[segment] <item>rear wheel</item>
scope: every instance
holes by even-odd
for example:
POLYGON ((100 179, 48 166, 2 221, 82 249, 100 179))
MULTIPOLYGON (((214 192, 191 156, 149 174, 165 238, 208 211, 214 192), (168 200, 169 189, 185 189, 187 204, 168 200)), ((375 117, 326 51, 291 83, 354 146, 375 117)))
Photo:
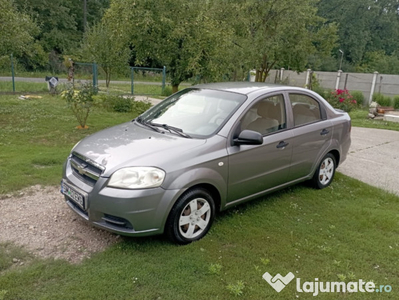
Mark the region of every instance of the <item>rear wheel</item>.
POLYGON ((321 189, 326 187, 330 185, 333 179, 335 173, 336 165, 336 161, 334 156, 330 153, 328 153, 322 160, 315 173, 313 177, 312 182, 315 188, 321 189))
POLYGON ((200 239, 208 232, 212 224, 215 214, 215 205, 212 197, 207 190, 200 188, 191 190, 184 194, 177 200, 168 217, 165 230, 167 236, 174 242, 180 244, 187 244, 200 239))

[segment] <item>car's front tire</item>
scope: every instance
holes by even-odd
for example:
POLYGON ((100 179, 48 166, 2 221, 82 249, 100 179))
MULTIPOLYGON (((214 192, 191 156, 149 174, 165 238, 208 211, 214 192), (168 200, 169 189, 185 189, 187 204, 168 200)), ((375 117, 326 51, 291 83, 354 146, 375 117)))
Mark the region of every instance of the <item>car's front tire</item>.
POLYGON ((324 157, 316 170, 312 179, 313 186, 318 189, 322 189, 329 186, 331 183, 333 179, 335 173, 336 165, 336 160, 334 156, 330 153, 329 153, 324 156, 324 157))
POLYGON ((206 235, 212 225, 215 215, 215 206, 214 201, 210 193, 206 190, 202 188, 195 188, 188 191, 179 198, 172 209, 168 217, 165 228, 165 232, 169 239, 176 243, 184 245, 200 239, 206 235))

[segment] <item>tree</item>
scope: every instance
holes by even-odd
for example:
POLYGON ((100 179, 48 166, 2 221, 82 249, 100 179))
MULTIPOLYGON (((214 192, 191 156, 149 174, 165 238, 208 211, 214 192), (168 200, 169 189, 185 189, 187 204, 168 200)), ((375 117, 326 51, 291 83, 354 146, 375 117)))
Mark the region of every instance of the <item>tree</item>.
POLYGON ((173 92, 177 91, 179 85, 182 81, 201 74, 208 79, 218 77, 225 71, 221 66, 227 63, 225 52, 227 40, 224 35, 229 34, 230 30, 221 22, 210 13, 218 1, 152 0, 117 0, 112 2, 110 7, 105 16, 105 21, 112 26, 113 30, 121 35, 128 36, 136 55, 135 65, 141 65, 149 59, 159 66, 166 66, 168 72, 171 79, 172 88, 173 92))
POLYGON ((232 20, 235 24, 237 40, 244 49, 243 54, 251 65, 251 67, 256 69, 256 81, 264 82, 270 71, 274 67, 281 66, 298 71, 303 70, 306 66, 308 55, 317 51, 324 53, 329 53, 334 45, 336 38, 335 33, 336 29, 334 24, 328 25, 324 24, 324 20, 316 15, 315 0, 303 0, 299 6, 295 0, 288 0, 284 1, 276 0, 265 1, 251 0, 236 2, 241 4, 236 7, 239 9, 236 13, 239 17, 232 20))
POLYGON ((124 38, 114 32, 105 24, 100 23, 88 29, 85 35, 82 47, 83 58, 89 61, 94 61, 99 64, 105 73, 106 81, 106 86, 108 89, 111 76, 115 70, 126 67, 130 56, 130 50, 124 38))
POLYGON ((2 0, 0 3, 0 30, 1 34, 0 45, 0 56, 8 56, 13 53, 16 58, 24 57, 28 61, 43 65, 44 64, 45 54, 40 45, 36 43, 34 37, 39 33, 39 28, 35 22, 26 14, 18 12, 12 0, 2 0))
POLYGON ((399 4, 397 0, 321 0, 318 5, 318 15, 329 20, 329 22, 335 22, 339 24, 339 28, 338 32, 339 38, 339 47, 334 51, 338 54, 338 49, 344 50, 344 58, 354 66, 359 66, 365 63, 369 52, 381 51, 388 56, 392 55, 399 47, 399 23, 398 8, 399 4))

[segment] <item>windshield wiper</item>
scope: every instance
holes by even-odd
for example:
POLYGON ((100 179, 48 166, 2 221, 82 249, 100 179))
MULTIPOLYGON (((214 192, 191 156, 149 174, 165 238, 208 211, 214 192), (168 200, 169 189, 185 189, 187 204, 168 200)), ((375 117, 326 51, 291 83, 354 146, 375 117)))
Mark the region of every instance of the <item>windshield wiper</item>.
POLYGON ((166 130, 167 130, 172 133, 172 132, 178 134, 180 136, 187 138, 192 138, 191 136, 186 133, 185 134, 181 128, 179 128, 165 124, 161 124, 157 123, 149 122, 149 124, 155 126, 163 128, 166 130))
POLYGON ((139 117, 135 119, 138 123, 144 125, 153 130, 159 133, 163 132, 160 130, 150 122, 148 122, 144 121, 139 115, 139 117))

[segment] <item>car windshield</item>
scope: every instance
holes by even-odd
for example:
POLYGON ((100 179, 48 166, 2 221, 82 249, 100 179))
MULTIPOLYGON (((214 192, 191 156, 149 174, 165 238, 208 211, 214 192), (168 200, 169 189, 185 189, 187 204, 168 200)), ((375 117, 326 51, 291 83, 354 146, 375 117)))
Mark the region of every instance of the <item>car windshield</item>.
POLYGON ((230 92, 202 89, 188 88, 169 97, 140 116, 139 121, 148 125, 157 126, 162 129, 173 128, 174 130, 168 132, 178 133, 177 130, 180 130, 189 137, 203 138, 215 134, 234 112, 246 99, 245 95, 230 92))

